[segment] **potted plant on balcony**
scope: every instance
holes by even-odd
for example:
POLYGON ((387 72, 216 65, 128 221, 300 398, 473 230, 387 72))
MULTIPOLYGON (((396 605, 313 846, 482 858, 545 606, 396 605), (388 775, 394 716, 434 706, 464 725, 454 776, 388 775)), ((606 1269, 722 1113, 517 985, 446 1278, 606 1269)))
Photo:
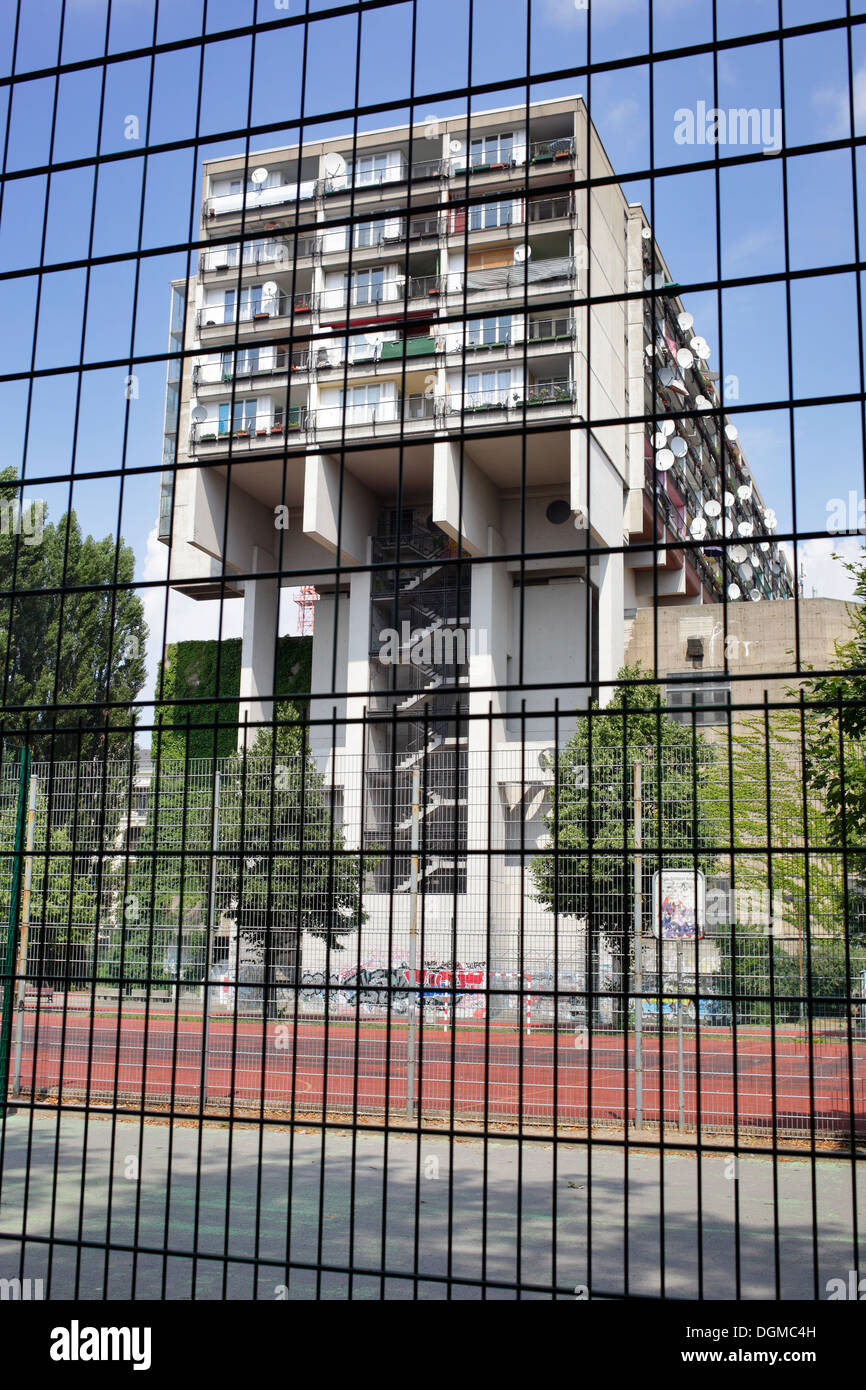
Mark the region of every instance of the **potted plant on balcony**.
POLYGON ((249 429, 242 429, 234 432, 234 439, 240 439, 249 438, 250 433, 249 429))
POLYGON ((253 313, 253 318, 255 321, 266 320, 270 319, 270 313, 267 311, 260 310, 253 313))
POLYGON ((258 437, 267 436, 268 432, 267 428, 256 428, 256 436, 258 437))
POLYGON ((271 435, 279 435, 283 433, 283 425, 280 423, 276 423, 271 425, 270 430, 271 435))
POLYGON ((537 148, 535 153, 531 159, 531 163, 536 164, 534 163, 550 162, 553 157, 549 144, 540 144, 537 148))
POLYGON ((199 440, 200 443, 211 442, 215 442, 217 437, 215 433, 208 433, 200 435, 199 440))
POLYGON ((310 312, 311 306, 307 300, 302 300, 295 303, 294 307, 295 313, 305 313, 310 312))

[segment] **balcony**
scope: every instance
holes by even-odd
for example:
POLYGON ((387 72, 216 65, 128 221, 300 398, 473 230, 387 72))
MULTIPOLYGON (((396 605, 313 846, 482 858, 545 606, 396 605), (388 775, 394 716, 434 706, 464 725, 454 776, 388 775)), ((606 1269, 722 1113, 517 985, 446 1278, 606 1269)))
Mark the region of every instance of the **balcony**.
MULTIPOLYGON (((315 190, 319 196, 325 198, 381 192, 382 187, 408 181, 410 177, 408 162, 404 156, 401 162, 380 170, 362 170, 352 177, 348 173, 320 179, 315 190)), ((412 183, 441 178, 443 171, 443 163, 441 159, 413 161, 411 166, 411 179, 412 183)))
POLYGON ((575 260, 569 256, 531 260, 505 267, 452 272, 442 278, 442 292, 449 296, 456 295, 495 298, 514 297, 518 294, 543 293, 549 284, 559 281, 572 281, 576 271, 575 260))
POLYGON ((304 405, 292 405, 285 411, 240 416, 232 429, 220 429, 215 419, 193 425, 190 434, 190 451, 197 457, 280 451, 288 444, 338 438, 354 439, 396 434, 401 428, 406 432, 429 428, 442 414, 442 404, 420 393, 412 393, 377 405, 320 407, 312 411, 304 405))
POLYGON ((278 187, 255 189, 208 197, 203 204, 203 213, 206 221, 232 214, 249 218, 256 218, 270 209, 288 203, 313 199, 316 192, 316 180, 307 180, 300 183, 282 185, 278 187))
MULTIPOLYGON (((573 160, 575 151, 574 140, 570 137, 563 137, 530 143, 527 150, 528 162, 531 168, 542 166, 567 164, 573 160)), ((513 157, 489 162, 482 162, 470 156, 468 167, 469 173, 474 176, 482 174, 500 174, 519 169, 522 177, 524 163, 513 157)), ((449 176, 466 175, 467 163, 465 155, 457 155, 450 162, 449 176)))
POLYGON ((262 299, 245 306, 210 305, 197 310, 197 325, 200 330, 237 325, 241 327, 264 327, 273 319, 294 318, 306 318, 316 309, 316 297, 310 292, 301 292, 292 296, 282 294, 271 299, 262 299))
POLYGON ((288 265, 294 261, 311 257, 320 249, 321 239, 317 236, 299 236, 296 242, 295 238, 280 239, 263 246, 258 244, 236 245, 222 245, 200 251, 199 270, 201 274, 224 274, 228 272, 281 264, 288 265))
POLYGON ((468 423, 484 422, 491 417, 505 417, 509 423, 534 413, 572 416, 575 412, 576 392, 572 380, 564 378, 530 383, 524 388, 513 384, 507 388, 464 392, 461 400, 459 395, 450 397, 446 412, 450 416, 469 417, 468 423))
POLYGON ((438 297, 442 292, 442 277, 438 275, 401 276, 379 282, 352 286, 348 297, 344 286, 327 288, 321 293, 319 305, 322 316, 346 311, 347 303, 350 310, 362 310, 365 314, 380 317, 399 315, 406 300, 427 300, 438 297))

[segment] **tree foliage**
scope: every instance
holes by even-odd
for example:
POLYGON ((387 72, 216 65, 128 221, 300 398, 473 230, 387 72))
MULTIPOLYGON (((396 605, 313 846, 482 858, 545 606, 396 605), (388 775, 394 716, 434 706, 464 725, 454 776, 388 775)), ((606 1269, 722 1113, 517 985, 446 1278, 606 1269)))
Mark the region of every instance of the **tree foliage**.
MULTIPOLYGON (((3 689, 5 706, 24 707, 18 718, 35 733, 30 746, 35 757, 88 759, 104 753, 106 739, 98 727, 77 733, 76 725, 129 724, 132 717, 131 703, 144 682, 147 633, 142 602, 132 589, 135 563, 133 549, 110 535, 100 540, 84 535, 74 511, 48 523, 40 502, 19 508, 20 484, 14 469, 0 471, 0 588, 15 592, 0 601, 0 651, 4 652, 3 689)), ((110 756, 125 757, 132 737, 120 742, 113 736, 110 756)))

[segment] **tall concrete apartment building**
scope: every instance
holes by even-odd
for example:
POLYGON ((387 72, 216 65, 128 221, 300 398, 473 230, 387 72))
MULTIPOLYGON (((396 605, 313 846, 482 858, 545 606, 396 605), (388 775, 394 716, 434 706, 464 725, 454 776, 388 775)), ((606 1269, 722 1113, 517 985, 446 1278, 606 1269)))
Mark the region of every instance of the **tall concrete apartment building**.
POLYGON ((451 935, 463 960, 478 956, 486 929, 503 937, 531 919, 543 933, 545 914, 533 900, 523 852, 543 842, 550 749, 570 736, 575 711, 610 693, 636 612, 644 607, 790 598, 793 576, 773 537, 774 522, 720 403, 711 352, 683 305, 641 205, 628 204, 581 100, 574 97, 491 111, 208 162, 203 169, 201 255, 195 277, 174 286, 172 345, 192 350, 168 382, 167 460, 159 533, 171 546, 170 583, 198 600, 244 603, 241 708, 252 724, 271 716, 280 585, 316 588, 311 740, 320 767, 339 804, 347 842, 390 845, 370 884, 370 926, 402 938, 408 919, 412 785, 420 785, 423 890, 428 933, 451 935))

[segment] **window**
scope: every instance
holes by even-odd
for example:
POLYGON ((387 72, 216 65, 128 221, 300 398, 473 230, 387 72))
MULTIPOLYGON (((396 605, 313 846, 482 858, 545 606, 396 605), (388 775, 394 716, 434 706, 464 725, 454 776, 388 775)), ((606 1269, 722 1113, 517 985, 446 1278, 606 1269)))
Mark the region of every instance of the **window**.
POLYGON ((361 248, 379 245, 384 240, 386 223, 384 219, 358 224, 355 229, 355 246, 361 248))
POLYGON ((466 374, 466 405, 470 408, 494 405, 508 405, 512 383, 512 375, 510 370, 466 374))
POLYGON ((378 384, 369 384, 351 388, 346 392, 340 391, 340 404, 344 411, 346 424, 363 424, 372 422, 377 418, 382 401, 382 386, 378 384))
MULTIPOLYGON (((354 182, 358 185, 373 184, 382 182, 389 166, 388 154, 384 153, 359 156, 355 166, 355 175, 354 182)), ((348 164, 347 172, 351 178, 352 165, 348 164)))
POLYGON ((365 305, 382 301, 384 297, 384 268, 379 268, 354 272, 350 278, 348 274, 344 275, 344 284, 348 287, 351 283, 351 304, 356 305, 365 305))
POLYGON ((234 401, 233 408, 231 402, 224 402, 219 404, 219 435, 225 435, 243 430, 252 432, 256 428, 257 402, 252 399, 234 401))
POLYGON ((262 310, 262 286, 253 286, 242 288, 240 298, 240 319, 243 321, 251 318, 262 310))
POLYGON ((665 697, 669 717, 682 724, 691 725, 693 717, 696 726, 717 725, 726 723, 726 707, 730 701, 731 685, 723 672, 707 672, 713 678, 708 683, 691 681, 676 673, 668 673, 665 697))
POLYGON ((466 326, 466 342, 468 346, 499 344, 511 344, 514 321, 512 315, 499 316, 468 320, 466 326))
POLYGON ((486 228, 511 225, 515 221, 519 220, 516 209, 516 203, 512 200, 470 206, 469 212, 469 222, 470 230, 480 230, 486 228))
POLYGON ((514 138, 513 132, 473 138, 470 142, 470 165, 474 167, 500 163, 511 163, 513 158, 514 138))

